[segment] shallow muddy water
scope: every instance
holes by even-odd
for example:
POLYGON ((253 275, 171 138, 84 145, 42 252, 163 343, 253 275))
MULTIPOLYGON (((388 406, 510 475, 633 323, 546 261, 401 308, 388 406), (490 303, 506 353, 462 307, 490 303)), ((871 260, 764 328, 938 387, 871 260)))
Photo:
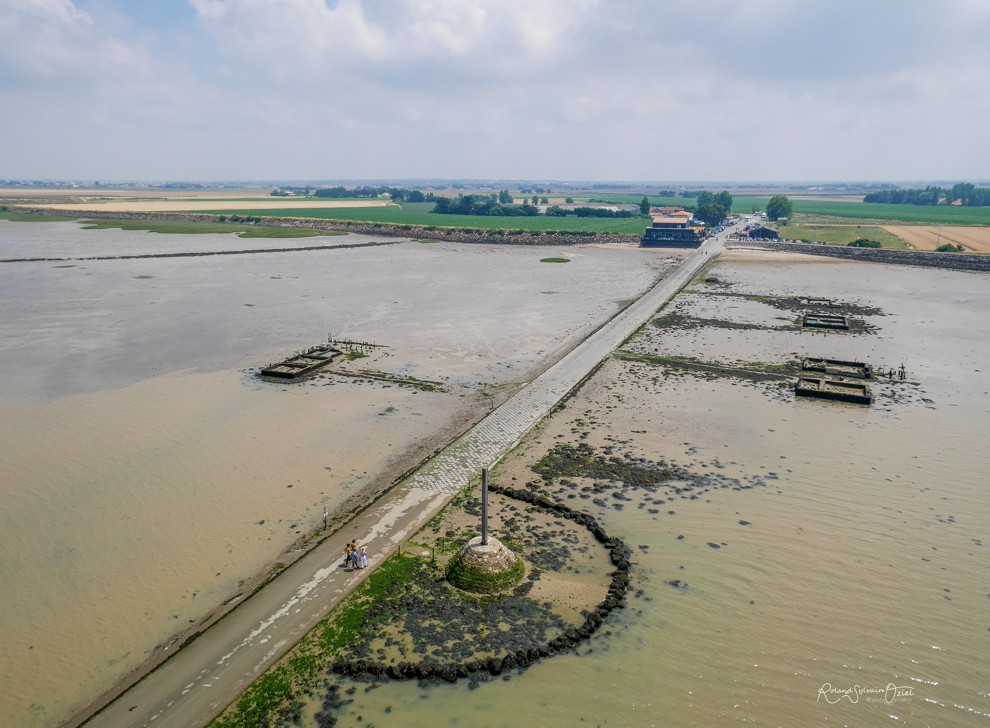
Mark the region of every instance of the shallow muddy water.
MULTIPOLYGON (((0 264, 0 498, 0 588, 4 596, 0 612, 0 725, 52 726, 139 664, 174 633, 194 624, 321 522, 324 507, 332 511, 383 474, 409 467, 488 404, 479 393, 521 382, 648 287, 669 264, 667 257, 638 249, 582 247, 551 251, 573 261, 564 265, 541 264, 547 249, 402 242, 390 246, 314 252, 212 257, 0 264), (324 339, 330 334, 387 345, 358 366, 448 383, 448 392, 429 392, 331 375, 302 385, 261 383, 253 375, 257 368, 324 339)), ((345 243, 376 240, 361 236, 251 241, 224 235, 172 236, 115 230, 86 231, 69 222, 0 223, 0 258, 25 257, 30 251, 77 256, 345 243)))
MULTIPOLYGON (((693 374, 667 367, 612 359, 584 388, 498 467, 495 480, 534 480, 530 467, 556 443, 585 442, 600 450, 685 467, 707 484, 694 490, 660 495, 622 488, 629 500, 581 498, 587 479, 575 478, 570 506, 584 508, 633 548, 632 590, 643 590, 582 648, 472 689, 465 683, 427 688, 411 683, 345 684, 339 725, 414 726, 541 726, 580 725, 655 726, 882 724, 955 726, 990 725, 990 559, 990 506, 985 493, 990 462, 984 446, 990 415, 984 367, 990 353, 990 278, 976 274, 734 253, 712 269, 729 289, 696 284, 672 303, 700 318, 733 321, 732 301, 704 295, 706 289, 766 296, 819 295, 881 310, 867 319, 878 331, 870 336, 712 327, 667 331, 651 328, 628 348, 704 361, 779 363, 801 355, 859 358, 879 366, 906 365, 909 381, 877 384, 874 407, 796 399, 786 385, 693 374)), ((771 326, 780 312, 767 303, 738 304, 738 322, 771 326)))

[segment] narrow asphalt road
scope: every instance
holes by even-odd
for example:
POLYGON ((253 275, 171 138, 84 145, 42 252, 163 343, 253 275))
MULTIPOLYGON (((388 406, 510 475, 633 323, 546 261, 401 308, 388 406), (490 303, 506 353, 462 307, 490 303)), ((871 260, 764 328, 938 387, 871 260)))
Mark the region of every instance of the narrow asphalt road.
POLYGON ((84 716, 78 716, 68 725, 107 726, 197 726, 206 724, 301 638, 377 566, 433 517, 481 468, 499 460, 578 383, 720 253, 730 230, 710 239, 637 300, 576 346, 572 351, 523 388, 332 537, 322 543, 203 634, 86 721, 84 716), (354 571, 342 566, 343 547, 351 538, 368 547, 370 569, 354 571))

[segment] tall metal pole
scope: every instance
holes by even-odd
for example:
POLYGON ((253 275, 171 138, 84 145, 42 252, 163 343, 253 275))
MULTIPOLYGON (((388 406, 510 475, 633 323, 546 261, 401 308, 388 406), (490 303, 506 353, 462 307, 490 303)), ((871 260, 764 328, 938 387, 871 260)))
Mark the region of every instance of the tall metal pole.
POLYGON ((486 467, 482 469, 482 511, 481 536, 481 545, 488 545, 488 540, 487 528, 488 526, 488 469, 486 467))

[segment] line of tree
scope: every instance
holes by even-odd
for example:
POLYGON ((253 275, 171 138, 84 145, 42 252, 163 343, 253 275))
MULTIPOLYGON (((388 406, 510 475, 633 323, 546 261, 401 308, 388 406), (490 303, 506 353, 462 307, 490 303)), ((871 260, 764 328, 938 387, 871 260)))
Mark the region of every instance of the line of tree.
POLYGON ((486 195, 470 194, 460 194, 455 197, 436 196, 435 200, 436 204, 433 213, 484 216, 537 216, 539 212, 536 206, 527 204, 519 205, 501 203, 499 195, 493 194, 486 195))
POLYGON ((575 207, 572 212, 578 217, 616 218, 629 218, 638 216, 637 212, 622 210, 613 210, 605 208, 585 207, 575 207))
POLYGON ((951 204, 958 201, 962 206, 990 206, 990 188, 977 187, 971 183, 958 183, 949 188, 945 188, 937 186, 928 186, 923 189, 888 189, 869 193, 864 196, 863 203, 907 204, 926 206, 931 206, 943 204, 951 204))
POLYGON ((567 210, 555 205, 547 208, 546 212, 546 216, 555 217, 565 217, 569 215, 574 215, 578 217, 619 218, 627 218, 636 217, 637 213, 630 211, 616 211, 604 208, 580 207, 567 210))
POLYGON ((711 227, 719 226, 731 212, 733 200, 731 194, 724 190, 718 193, 713 193, 706 190, 698 193, 694 214, 695 218, 701 220, 711 227))
POLYGON ((775 221, 781 218, 791 218, 793 214, 793 206, 789 198, 783 195, 777 195, 770 198, 767 204, 766 209, 767 216, 770 221, 775 221))
POLYGON ((342 186, 317 189, 314 193, 314 197, 327 198, 376 198, 387 194, 394 202, 431 202, 440 198, 430 191, 425 193, 419 190, 384 186, 364 186, 352 188, 346 188, 342 186))

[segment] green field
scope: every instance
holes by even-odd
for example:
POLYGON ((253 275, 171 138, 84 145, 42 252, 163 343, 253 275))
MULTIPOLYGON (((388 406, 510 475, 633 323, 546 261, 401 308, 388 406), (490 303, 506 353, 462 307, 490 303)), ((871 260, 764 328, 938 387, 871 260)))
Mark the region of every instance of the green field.
POLYGON ((317 230, 302 228, 286 228, 251 224, 242 222, 234 223, 133 220, 89 220, 84 217, 72 217, 41 215, 0 211, 0 218, 16 222, 34 222, 77 221, 82 223, 82 229, 91 230, 108 229, 113 228, 132 231, 145 231, 166 234, 202 234, 235 233, 241 238, 298 238, 320 236, 337 236, 347 234, 342 232, 317 230))
POLYGON ((123 220, 106 220, 92 221, 86 220, 82 228, 88 230, 114 228, 135 231, 144 231, 167 234, 202 234, 237 233, 239 238, 296 238, 320 236, 333 236, 347 234, 342 232, 314 230, 303 228, 290 228, 274 227, 241 223, 189 222, 169 221, 123 220))
POLYGON ((873 225, 863 225, 851 224, 843 225, 821 224, 817 225, 812 222, 804 221, 794 225, 775 226, 782 238, 793 240, 816 241, 831 245, 845 245, 858 239, 863 238, 879 242, 883 248, 904 250, 911 249, 904 241, 890 233, 873 225))
POLYGON ((983 225, 990 225, 990 207, 930 206, 896 205, 888 204, 793 200, 793 205, 796 214, 811 216, 828 216, 852 218, 863 220, 894 221, 922 224, 983 225))
MULTIPOLYGON (((923 224, 990 225, 990 207, 920 206, 821 200, 792 200, 794 211, 797 215, 852 218, 858 220, 894 221, 923 224)), ((769 197, 747 197, 733 198, 733 213, 744 214, 765 209, 769 197)), ((695 200, 688 198, 649 197, 651 205, 692 207, 695 200)), ((643 194, 637 195, 603 195, 597 198, 618 203, 637 203, 642 200, 643 194)))
POLYGON ((183 198, 168 198, 172 200, 184 200, 199 202, 218 202, 222 203, 231 202, 250 202, 269 201, 273 200, 278 201, 288 201, 304 203, 312 202, 345 201, 355 201, 366 202, 373 198, 344 197, 340 198, 333 198, 309 196, 290 196, 286 197, 265 195, 267 196, 261 196, 229 198, 195 197, 183 198))
POLYGON ((3 219, 14 222, 34 222, 57 221, 67 221, 77 219, 73 217, 51 216, 14 212, 7 210, 0 210, 0 219, 3 219))
MULTIPOLYGON (((644 218, 594 218, 527 216, 501 217, 497 216, 443 215, 430 213, 434 203, 406 203, 401 206, 395 205, 377 208, 327 208, 319 209, 299 208, 272 210, 239 210, 236 214, 275 217, 303 217, 357 222, 386 223, 391 225, 486 230, 562 231, 614 233, 642 235, 649 223, 644 218)), ((229 214, 220 210, 205 214, 229 214)))

